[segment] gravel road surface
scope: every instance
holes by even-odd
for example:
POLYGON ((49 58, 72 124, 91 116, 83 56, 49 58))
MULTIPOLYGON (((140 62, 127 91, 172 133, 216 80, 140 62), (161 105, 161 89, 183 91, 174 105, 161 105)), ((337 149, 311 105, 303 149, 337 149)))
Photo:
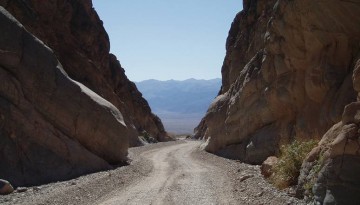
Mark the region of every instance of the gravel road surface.
POLYGON ((184 140, 173 142, 160 143, 129 149, 129 156, 131 160, 130 165, 117 168, 112 170, 91 174, 67 181, 48 184, 36 187, 19 188, 15 193, 5 196, 0 196, 0 204, 43 204, 49 205, 74 204, 78 205, 93 204, 102 205, 135 204, 190 204, 194 205, 199 204, 265 204, 306 204, 290 196, 286 193, 277 190, 262 177, 259 170, 259 166, 248 165, 237 161, 225 159, 199 150, 200 141, 184 140))

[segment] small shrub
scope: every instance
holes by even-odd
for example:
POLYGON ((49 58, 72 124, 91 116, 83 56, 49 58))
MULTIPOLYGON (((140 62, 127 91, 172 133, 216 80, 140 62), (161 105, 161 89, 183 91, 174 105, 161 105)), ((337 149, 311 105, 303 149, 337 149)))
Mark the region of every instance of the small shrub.
POLYGON ((157 143, 157 140, 151 136, 148 132, 144 131, 142 132, 140 137, 142 137, 146 142, 151 143, 157 143))
POLYGON ((280 150, 281 154, 278 163, 274 166, 273 173, 270 179, 273 184, 277 187, 281 189, 291 186, 296 184, 300 173, 300 169, 303 161, 307 154, 317 145, 317 141, 313 140, 301 142, 296 140, 292 143, 287 145, 283 145, 280 150))

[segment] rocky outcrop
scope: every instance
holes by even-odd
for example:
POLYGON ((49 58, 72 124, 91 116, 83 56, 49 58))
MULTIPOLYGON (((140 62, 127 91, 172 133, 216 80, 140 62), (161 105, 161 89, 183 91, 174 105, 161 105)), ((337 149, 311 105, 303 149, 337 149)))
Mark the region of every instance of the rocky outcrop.
POLYGON ((82 174, 111 168, 112 164, 123 163, 127 158, 127 151, 129 144, 129 138, 134 137, 134 132, 127 127, 119 110, 110 103, 83 85, 68 77, 52 50, 31 34, 13 17, 2 7, 0 7, 0 27, 2 31, 0 35, 0 78, 1 82, 0 91, 0 154, 1 158, 0 169, 1 177, 11 182, 14 186, 40 184, 56 180, 68 179, 82 174))
MULTIPOLYGON (((304 197, 314 196, 315 202, 322 204, 360 204, 360 177, 358 173, 360 172, 360 114, 360 101, 348 104, 345 108, 342 116, 342 120, 327 131, 318 145, 311 151, 303 162, 297 187, 297 193, 299 197, 306 196, 304 197)), ((358 92, 360 92, 359 86, 360 82, 359 80, 360 58, 356 63, 352 78, 354 85, 354 89, 358 92)))
MULTIPOLYGON (((81 83, 114 105, 123 114, 124 120, 129 129, 133 129, 133 136, 139 135, 138 133, 146 132, 156 139, 161 141, 167 139, 167 135, 159 118, 151 113, 151 109, 146 101, 133 83, 127 79, 124 70, 115 56, 109 53, 110 45, 108 36, 104 29, 102 22, 92 6, 91 0, 53 0, 45 1, 40 3, 35 0, 0 0, 0 4, 4 7, 12 14, 32 33, 40 39, 53 50, 61 63, 64 69, 71 78, 81 83)), ((139 141, 137 137, 132 137, 130 141, 131 146, 139 145, 139 141)))
POLYGON ((196 137, 205 139, 204 149, 223 156, 257 164, 262 162, 269 156, 277 154, 279 146, 295 139, 303 140, 316 138, 321 140, 318 146, 311 151, 302 165, 297 191, 298 196, 315 196, 315 204, 360 204, 359 192, 360 188, 360 179, 358 174, 360 170, 360 143, 359 139, 360 113, 359 93, 360 89, 360 63, 359 59, 360 49, 360 2, 335 0, 328 1, 310 0, 281 0, 275 1, 249 0, 244 2, 244 10, 237 15, 230 30, 226 45, 227 51, 222 70, 223 85, 219 95, 211 105, 206 115, 196 130, 196 137))
POLYGON ((227 52, 222 69, 223 84, 218 96, 209 108, 208 112, 196 130, 195 137, 206 139, 204 147, 207 151, 220 154, 225 153, 228 157, 240 159, 249 163, 260 164, 269 156, 276 154, 280 145, 296 139, 308 139, 319 138, 334 124, 341 120, 342 113, 345 106, 356 99, 356 94, 352 82, 352 77, 354 62, 359 51, 360 17, 359 2, 335 0, 328 1, 308 0, 280 0, 276 1, 254 0, 246 0, 244 4, 244 10, 237 15, 231 27, 227 41, 227 52))

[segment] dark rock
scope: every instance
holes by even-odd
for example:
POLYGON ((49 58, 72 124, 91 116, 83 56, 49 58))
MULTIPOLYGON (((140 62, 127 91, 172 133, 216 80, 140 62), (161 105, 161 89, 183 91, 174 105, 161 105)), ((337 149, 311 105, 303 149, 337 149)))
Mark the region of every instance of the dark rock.
POLYGON ((255 176, 251 174, 245 174, 241 176, 240 175, 239 181, 240 179, 240 182, 244 181, 250 178, 254 177, 255 176))
POLYGON ((0 164, 0 175, 12 182, 14 186, 35 185, 57 180, 62 180, 92 172, 111 168, 110 164, 122 162, 127 160, 127 149, 129 145, 129 138, 134 136, 133 131, 125 125, 122 114, 110 103, 81 84, 68 77, 52 50, 31 34, 4 9, 0 6, 0 27, 2 31, 0 39, 0 78, 1 82, 0 91, 0 122, 1 126, 0 135, 0 154, 2 162, 0 164))
POLYGON ((339 156, 329 160, 320 173, 316 184, 314 185, 313 192, 315 196, 315 201, 316 201, 322 204, 347 204, 351 205, 360 204, 359 188, 360 186, 360 178, 358 174, 357 174, 360 170, 360 156, 343 155, 345 156, 339 156))
POLYGON ((8 181, 0 179, 0 195, 4 195, 11 194, 14 190, 14 189, 10 183, 8 181))
POLYGON ((265 160, 266 160, 268 156, 275 155, 276 149, 278 142, 278 138, 276 135, 277 132, 275 131, 273 126, 266 126, 255 133, 253 137, 251 137, 249 142, 246 147, 246 151, 245 155, 246 155, 245 161, 252 164, 260 164, 265 160))
POLYGON ((235 144, 227 146, 222 149, 215 152, 216 155, 227 158, 237 160, 241 160, 241 161, 245 160, 245 154, 246 144, 242 143, 243 144, 235 144))
POLYGON ((166 134, 160 119, 152 113, 147 101, 144 99, 134 83, 128 80, 124 70, 115 56, 109 53, 110 47, 109 38, 98 15, 94 9, 91 0, 73 1, 75 0, 53 0, 45 1, 40 3, 36 0, 14 1, 0 0, 0 6, 3 6, 25 26, 27 30, 40 39, 51 48, 58 58, 69 77, 81 83, 115 106, 122 114, 125 123, 133 133, 130 139, 130 146, 136 146, 141 144, 138 138, 140 132, 145 130, 158 141, 164 141, 169 139, 166 134))

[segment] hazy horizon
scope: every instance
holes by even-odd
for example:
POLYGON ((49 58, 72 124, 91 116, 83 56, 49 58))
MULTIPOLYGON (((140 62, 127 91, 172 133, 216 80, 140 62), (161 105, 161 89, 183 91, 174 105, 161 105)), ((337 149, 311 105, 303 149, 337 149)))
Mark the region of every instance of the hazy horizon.
POLYGON ((174 79, 175 80, 185 80, 190 78, 203 79, 208 79, 221 78, 221 69, 225 53, 225 44, 231 24, 237 12, 242 11, 242 1, 234 0, 225 1, 219 0, 205 1, 207 0, 180 0, 169 1, 163 0, 143 1, 140 3, 136 1, 110 0, 105 1, 101 0, 93 0, 93 6, 98 13, 109 36, 111 46, 110 51, 117 56, 129 79, 137 82, 149 79, 164 80, 174 79))
POLYGON ((221 81, 222 77, 215 77, 217 78, 206 79, 190 78, 185 79, 181 80, 175 79, 167 79, 163 80, 155 79, 147 79, 139 81, 132 81, 137 83, 139 82, 150 81, 152 80, 164 82, 169 81, 179 81, 181 82, 189 80, 205 81, 217 80, 220 79, 221 81))

